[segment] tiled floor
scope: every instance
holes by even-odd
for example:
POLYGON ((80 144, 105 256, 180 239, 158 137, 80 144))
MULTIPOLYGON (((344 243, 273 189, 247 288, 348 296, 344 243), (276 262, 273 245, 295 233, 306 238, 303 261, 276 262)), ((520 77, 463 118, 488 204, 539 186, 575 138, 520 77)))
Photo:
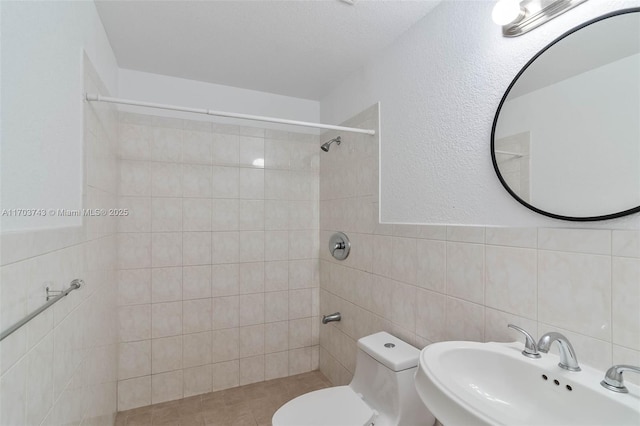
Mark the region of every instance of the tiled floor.
POLYGON ((118 413, 116 420, 116 426, 154 426, 158 425, 177 426, 256 426, 271 425, 271 419, 276 410, 286 402, 302 394, 315 390, 332 386, 327 378, 318 371, 315 371, 294 376, 267 381, 164 403, 139 408, 118 413))

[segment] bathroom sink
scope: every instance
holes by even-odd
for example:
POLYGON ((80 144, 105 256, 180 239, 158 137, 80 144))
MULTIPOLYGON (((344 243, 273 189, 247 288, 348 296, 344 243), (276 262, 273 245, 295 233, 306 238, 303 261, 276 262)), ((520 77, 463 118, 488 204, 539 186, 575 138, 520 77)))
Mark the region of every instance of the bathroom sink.
POLYGON ((582 372, 571 372, 558 367, 558 355, 544 353, 541 359, 531 359, 521 355, 522 343, 496 343, 458 342, 454 341, 432 344, 421 351, 415 383, 419 396, 438 420, 446 426, 469 425, 640 425, 640 387, 627 383, 629 394, 621 394, 604 389, 600 384, 605 372, 582 365, 582 372))

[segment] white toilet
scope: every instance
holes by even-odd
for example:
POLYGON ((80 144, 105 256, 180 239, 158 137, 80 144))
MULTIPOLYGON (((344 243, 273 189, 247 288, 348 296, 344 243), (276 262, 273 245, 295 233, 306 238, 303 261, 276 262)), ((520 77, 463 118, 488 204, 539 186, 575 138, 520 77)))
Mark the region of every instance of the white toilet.
POLYGON ((435 418, 424 405, 417 394, 414 383, 414 376, 418 366, 419 350, 384 331, 359 339, 355 374, 349 385, 323 389, 302 395, 284 404, 274 415, 272 419, 273 426, 404 426, 430 426, 434 424, 435 418))

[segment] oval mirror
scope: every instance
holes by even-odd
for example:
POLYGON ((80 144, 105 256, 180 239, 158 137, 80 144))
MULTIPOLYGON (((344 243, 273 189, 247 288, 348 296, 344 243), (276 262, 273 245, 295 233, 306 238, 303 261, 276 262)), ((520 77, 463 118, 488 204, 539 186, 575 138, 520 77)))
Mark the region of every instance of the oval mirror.
POLYGON ((528 62, 511 83, 499 105, 492 128, 491 149, 493 164, 501 183, 516 200, 534 211, 554 218, 578 221, 604 220, 640 212, 640 7, 619 11, 600 17, 571 30, 547 46, 528 62))

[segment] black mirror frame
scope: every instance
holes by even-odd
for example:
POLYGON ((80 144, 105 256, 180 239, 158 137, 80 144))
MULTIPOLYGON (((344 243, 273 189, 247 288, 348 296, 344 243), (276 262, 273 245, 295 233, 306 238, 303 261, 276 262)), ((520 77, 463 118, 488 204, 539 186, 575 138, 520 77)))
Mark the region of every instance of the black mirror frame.
POLYGON ((572 34, 594 23, 616 16, 631 13, 640 13, 640 7, 623 9, 609 13, 588 21, 564 33, 534 55, 518 73, 509 85, 498 106, 493 122, 491 133, 491 156, 493 166, 498 178, 503 186, 511 196, 515 198, 519 203, 539 214, 557 219, 577 222, 598 221, 613 219, 640 212, 640 206, 608 215, 585 217, 564 216, 542 210, 530 204, 519 197, 508 185, 502 176, 498 168, 495 150, 495 133, 500 112, 512 88, 520 77, 536 59, 557 43, 572 34))

